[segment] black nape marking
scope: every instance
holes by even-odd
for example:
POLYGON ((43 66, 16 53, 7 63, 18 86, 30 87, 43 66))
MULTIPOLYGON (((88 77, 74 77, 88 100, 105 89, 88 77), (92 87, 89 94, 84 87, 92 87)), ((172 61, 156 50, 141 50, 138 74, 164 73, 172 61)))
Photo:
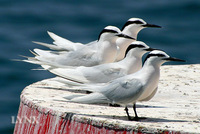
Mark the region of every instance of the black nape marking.
POLYGON ((122 28, 121 31, 127 26, 131 24, 144 24, 144 23, 138 20, 134 21, 127 21, 122 28))
POLYGON ((98 40, 99 42, 100 37, 102 34, 107 32, 108 33, 117 33, 119 32, 114 30, 108 29, 103 29, 99 35, 98 40))
POLYGON ((122 37, 127 39, 136 40, 136 39, 129 36, 121 33, 122 34, 117 34, 118 37, 122 37))
POLYGON ((144 64, 147 59, 154 56, 159 57, 166 57, 166 55, 162 54, 148 54, 143 63, 144 64))
POLYGON ((136 48, 145 48, 145 46, 140 44, 132 44, 131 46, 130 44, 125 53, 125 58, 127 54, 131 49, 136 48))

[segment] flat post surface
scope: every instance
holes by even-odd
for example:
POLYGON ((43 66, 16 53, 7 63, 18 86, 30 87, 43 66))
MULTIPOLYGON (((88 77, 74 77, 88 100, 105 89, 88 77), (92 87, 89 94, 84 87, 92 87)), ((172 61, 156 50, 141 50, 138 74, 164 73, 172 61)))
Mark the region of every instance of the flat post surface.
MULTIPOLYGON (((23 133, 53 133, 57 134, 64 133, 119 133, 172 133, 200 133, 200 65, 196 64, 192 65, 177 65, 171 66, 167 65, 161 67, 161 75, 157 93, 149 102, 137 102, 137 110, 138 116, 148 118, 140 121, 128 121, 124 107, 113 107, 106 105, 93 105, 68 102, 64 97, 73 94, 77 94, 79 91, 62 83, 55 81, 56 78, 47 79, 27 86, 22 92, 21 97, 21 101, 18 114, 18 118, 16 122, 14 133, 16 134, 23 133)), ((133 116, 132 106, 130 104, 129 109, 130 115, 133 116)), ((80 91, 84 93, 86 92, 80 91)))

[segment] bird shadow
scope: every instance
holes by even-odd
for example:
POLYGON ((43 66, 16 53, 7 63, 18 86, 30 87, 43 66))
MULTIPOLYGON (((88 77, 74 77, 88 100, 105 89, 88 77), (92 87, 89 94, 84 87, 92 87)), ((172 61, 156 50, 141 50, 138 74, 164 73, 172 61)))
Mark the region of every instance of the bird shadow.
MULTIPOLYGON (((118 120, 126 121, 135 122, 147 122, 151 123, 155 122, 156 123, 163 122, 161 123, 166 122, 189 122, 185 120, 173 119, 168 119, 158 118, 144 117, 139 117, 142 118, 137 121, 132 121, 128 120, 128 117, 126 116, 122 116, 108 115, 91 115, 83 114, 83 116, 90 116, 102 118, 106 118, 107 120, 111 119, 118 120)), ((82 114, 77 114, 80 115, 82 114)))
MULTIPOLYGON (((189 122, 185 120, 171 119, 155 118, 145 117, 145 119, 142 119, 136 122, 189 122)), ((77 115, 90 116, 99 117, 109 119, 116 119, 125 121, 129 121, 127 117, 128 116, 123 116, 107 115, 99 115, 83 114, 79 114, 77 115)), ((56 90, 60 90, 67 91, 75 93, 83 93, 87 94, 87 91, 83 90, 73 89, 66 88, 68 89, 63 88, 47 87, 38 86, 37 88, 50 89, 56 90)), ((137 104, 137 108, 168 108, 163 106, 158 106, 146 105, 137 104)), ((53 99, 53 101, 67 102, 71 102, 72 101, 65 100, 61 100, 53 99)), ((114 106, 110 106, 107 104, 98 104, 98 106, 107 106, 111 108, 114 106)), ((130 105, 128 105, 128 108, 132 108, 132 106, 130 105)), ((122 108, 124 107, 121 106, 116 106, 122 108)), ((94 104, 89 104, 92 105, 96 105, 94 104)))
MULTIPOLYGON (((146 105, 136 104, 136 108, 168 108, 164 106, 157 106, 153 105, 155 106, 151 105, 146 105)), ((128 108, 133 108, 133 106, 132 105, 128 105, 128 108)))
MULTIPOLYGON (((138 121, 136 122, 158 122, 156 123, 161 122, 188 122, 187 120, 171 119, 158 118, 144 117, 139 117, 142 118, 138 121)), ((112 119, 117 120, 129 121, 127 116, 110 115, 102 115, 94 114, 96 115, 88 114, 76 114, 78 115, 86 116, 90 116, 102 118, 110 120, 108 119, 112 119)), ((157 106, 141 105, 137 105, 137 108, 148 108, 146 107, 151 108, 166 108, 162 106, 157 106)), ((112 106, 110 106, 107 104, 100 104, 97 106, 106 106, 112 108, 112 106)), ((57 100, 53 100, 56 101, 69 102, 71 101, 57 100)), ((96 105, 94 104, 88 104, 91 105, 96 105)), ((123 107, 119 107, 122 108, 123 111, 123 107)), ((133 107, 128 107, 131 108, 133 107)), ((75 114, 77 113, 73 113, 75 114)))

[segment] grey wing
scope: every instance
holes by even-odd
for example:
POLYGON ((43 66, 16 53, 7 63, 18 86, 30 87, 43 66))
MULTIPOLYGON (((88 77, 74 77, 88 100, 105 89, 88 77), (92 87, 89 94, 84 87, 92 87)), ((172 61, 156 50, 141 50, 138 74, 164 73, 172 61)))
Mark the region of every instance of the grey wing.
POLYGON ((102 91, 109 100, 112 100, 113 103, 126 104, 131 103, 135 101, 136 101, 143 92, 143 86, 141 82, 137 79, 128 79, 121 81, 119 81, 123 79, 119 79, 115 82, 108 85, 110 86, 107 86, 107 90, 102 91))
POLYGON ((86 68, 82 66, 76 68, 75 67, 71 68, 70 67, 66 68, 51 68, 47 70, 54 74, 69 80, 80 83, 86 83, 90 82, 83 76, 84 71, 83 73, 84 69, 81 70, 81 68, 86 68))
POLYGON ((90 50, 86 49, 88 50, 87 53, 85 49, 82 51, 75 51, 67 52, 57 55, 52 56, 54 57, 40 57, 43 58, 38 60, 45 60, 47 62, 51 63, 52 65, 61 66, 90 66, 98 64, 97 60, 95 60, 94 56, 96 52, 92 50, 90 50))
POLYGON ((125 72, 122 72, 123 69, 121 67, 117 66, 114 66, 112 67, 102 71, 103 75, 106 76, 110 76, 108 77, 112 76, 118 78, 116 77, 121 76, 125 75, 125 72))
POLYGON ((91 70, 92 71, 83 72, 84 75, 89 81, 94 82, 101 83, 110 81, 123 76, 127 74, 123 71, 122 72, 122 68, 116 65, 109 63, 110 64, 105 64, 93 67, 94 68, 90 68, 91 70), (109 65, 113 65, 114 66, 109 66, 109 65))
POLYGON ((85 95, 71 99, 71 101, 81 103, 85 103, 89 104, 96 103, 112 103, 125 104, 132 103, 138 99, 139 97, 143 92, 142 84, 139 80, 135 79, 128 79, 124 80, 122 79, 118 79, 110 83, 107 83, 99 87, 98 86, 98 91, 94 91, 94 93, 87 95, 85 95), (122 82, 119 81, 123 80, 122 81, 122 82))
POLYGON ((74 51, 70 53, 69 53, 68 57, 66 61, 68 62, 68 64, 76 66, 91 66, 99 64, 99 61, 96 55, 96 51, 95 50, 87 49, 82 49, 84 50, 74 51))

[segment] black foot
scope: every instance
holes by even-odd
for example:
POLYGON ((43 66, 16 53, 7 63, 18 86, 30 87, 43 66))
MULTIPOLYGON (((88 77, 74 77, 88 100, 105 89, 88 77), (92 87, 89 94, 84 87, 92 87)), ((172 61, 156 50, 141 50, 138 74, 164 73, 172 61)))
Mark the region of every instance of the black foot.
POLYGON ((145 117, 138 117, 138 116, 136 112, 136 108, 134 103, 134 107, 135 117, 133 118, 129 115, 128 108, 126 106, 124 110, 126 111, 128 118, 128 120, 133 121, 138 121, 146 119, 145 117))
POLYGON ((133 118, 127 118, 131 121, 138 121, 148 119, 144 117, 135 117, 133 118))
POLYGON ((86 95, 87 94, 93 93, 90 91, 86 91, 86 95))
POLYGON ((109 106, 116 107, 120 107, 120 105, 118 104, 111 104, 110 102, 109 106))

